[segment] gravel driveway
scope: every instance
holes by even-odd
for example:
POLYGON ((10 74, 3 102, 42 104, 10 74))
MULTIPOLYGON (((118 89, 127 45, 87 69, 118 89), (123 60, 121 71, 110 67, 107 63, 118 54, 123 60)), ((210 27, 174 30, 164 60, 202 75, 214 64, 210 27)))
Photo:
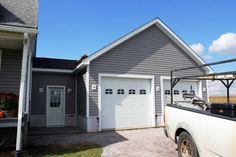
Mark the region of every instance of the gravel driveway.
POLYGON ((105 132, 93 133, 75 134, 59 135, 52 135, 34 136, 30 136, 29 139, 28 144, 33 145, 61 144, 69 144, 82 143, 86 142, 93 143, 103 146, 104 148, 103 156, 106 157, 177 157, 176 145, 169 139, 165 137, 164 133, 163 128, 153 128, 149 129, 132 130, 120 131, 105 132))

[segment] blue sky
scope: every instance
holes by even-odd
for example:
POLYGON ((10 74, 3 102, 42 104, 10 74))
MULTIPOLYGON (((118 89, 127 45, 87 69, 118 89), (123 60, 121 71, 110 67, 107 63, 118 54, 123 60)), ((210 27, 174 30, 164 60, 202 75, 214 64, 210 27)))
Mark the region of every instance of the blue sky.
MULTIPOLYGON (((66 1, 58 0, 40 0, 39 30, 37 55, 41 57, 66 58, 69 59, 78 59, 85 53, 90 54, 123 35, 151 20, 158 16, 166 24, 189 45, 195 44, 194 49, 208 62, 226 59, 236 57, 236 1, 230 0, 225 1, 221 0, 199 0, 195 1, 191 0, 134 0, 101 0, 97 1, 93 0, 70 0, 66 1), (214 40, 219 40, 213 43, 214 40), (208 48, 212 46, 210 50, 208 48)), ((233 69, 235 64, 226 65, 228 71, 233 69)), ((217 71, 224 71, 226 68, 216 68, 217 71)))

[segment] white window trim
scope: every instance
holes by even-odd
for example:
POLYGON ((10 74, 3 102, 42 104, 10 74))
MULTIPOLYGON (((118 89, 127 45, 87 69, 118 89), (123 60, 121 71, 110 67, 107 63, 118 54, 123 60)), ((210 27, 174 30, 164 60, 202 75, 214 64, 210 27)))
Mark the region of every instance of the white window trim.
POLYGON ((101 84, 102 78, 107 77, 124 78, 135 78, 146 79, 150 79, 151 81, 151 109, 152 115, 151 122, 153 127, 155 127, 155 96, 155 77, 151 75, 144 75, 128 74, 109 74, 99 73, 98 76, 98 108, 99 124, 99 131, 101 131, 102 130, 101 125, 101 101, 101 92, 102 92, 101 88, 101 84))

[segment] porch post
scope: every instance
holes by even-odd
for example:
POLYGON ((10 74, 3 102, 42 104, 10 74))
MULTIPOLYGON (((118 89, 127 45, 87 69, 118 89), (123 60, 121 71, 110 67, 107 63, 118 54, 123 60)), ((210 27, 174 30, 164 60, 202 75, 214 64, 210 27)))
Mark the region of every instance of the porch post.
POLYGON ((23 48, 22 62, 21 73, 20 88, 19 93, 19 97, 18 114, 17 132, 16 147, 16 152, 15 156, 18 157, 22 156, 21 155, 22 143, 22 125, 23 111, 24 107, 25 99, 26 94, 25 93, 27 69, 27 59, 29 51, 29 38, 28 33, 24 33, 23 48))
POLYGON ((27 70, 27 87, 26 91, 27 89, 26 94, 27 94, 26 99, 26 106, 25 110, 26 114, 29 114, 29 107, 30 97, 31 83, 32 72, 31 71, 32 67, 30 66, 32 65, 31 62, 32 53, 31 50, 30 50, 28 58, 28 62, 26 63, 28 63, 27 67, 28 65, 27 70))

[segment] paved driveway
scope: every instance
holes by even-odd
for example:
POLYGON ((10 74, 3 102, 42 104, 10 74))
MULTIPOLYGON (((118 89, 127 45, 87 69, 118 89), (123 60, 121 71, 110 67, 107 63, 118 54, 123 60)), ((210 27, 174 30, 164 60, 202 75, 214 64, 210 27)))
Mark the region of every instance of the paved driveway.
POLYGON ((103 156, 106 157, 177 157, 176 145, 172 141, 165 137, 164 132, 162 128, 153 128, 149 129, 132 130, 122 131, 118 131, 95 133, 77 134, 57 135, 29 136, 29 144, 36 145, 59 144, 69 144, 82 143, 86 142, 93 143, 100 145, 104 147, 104 151, 103 156))

